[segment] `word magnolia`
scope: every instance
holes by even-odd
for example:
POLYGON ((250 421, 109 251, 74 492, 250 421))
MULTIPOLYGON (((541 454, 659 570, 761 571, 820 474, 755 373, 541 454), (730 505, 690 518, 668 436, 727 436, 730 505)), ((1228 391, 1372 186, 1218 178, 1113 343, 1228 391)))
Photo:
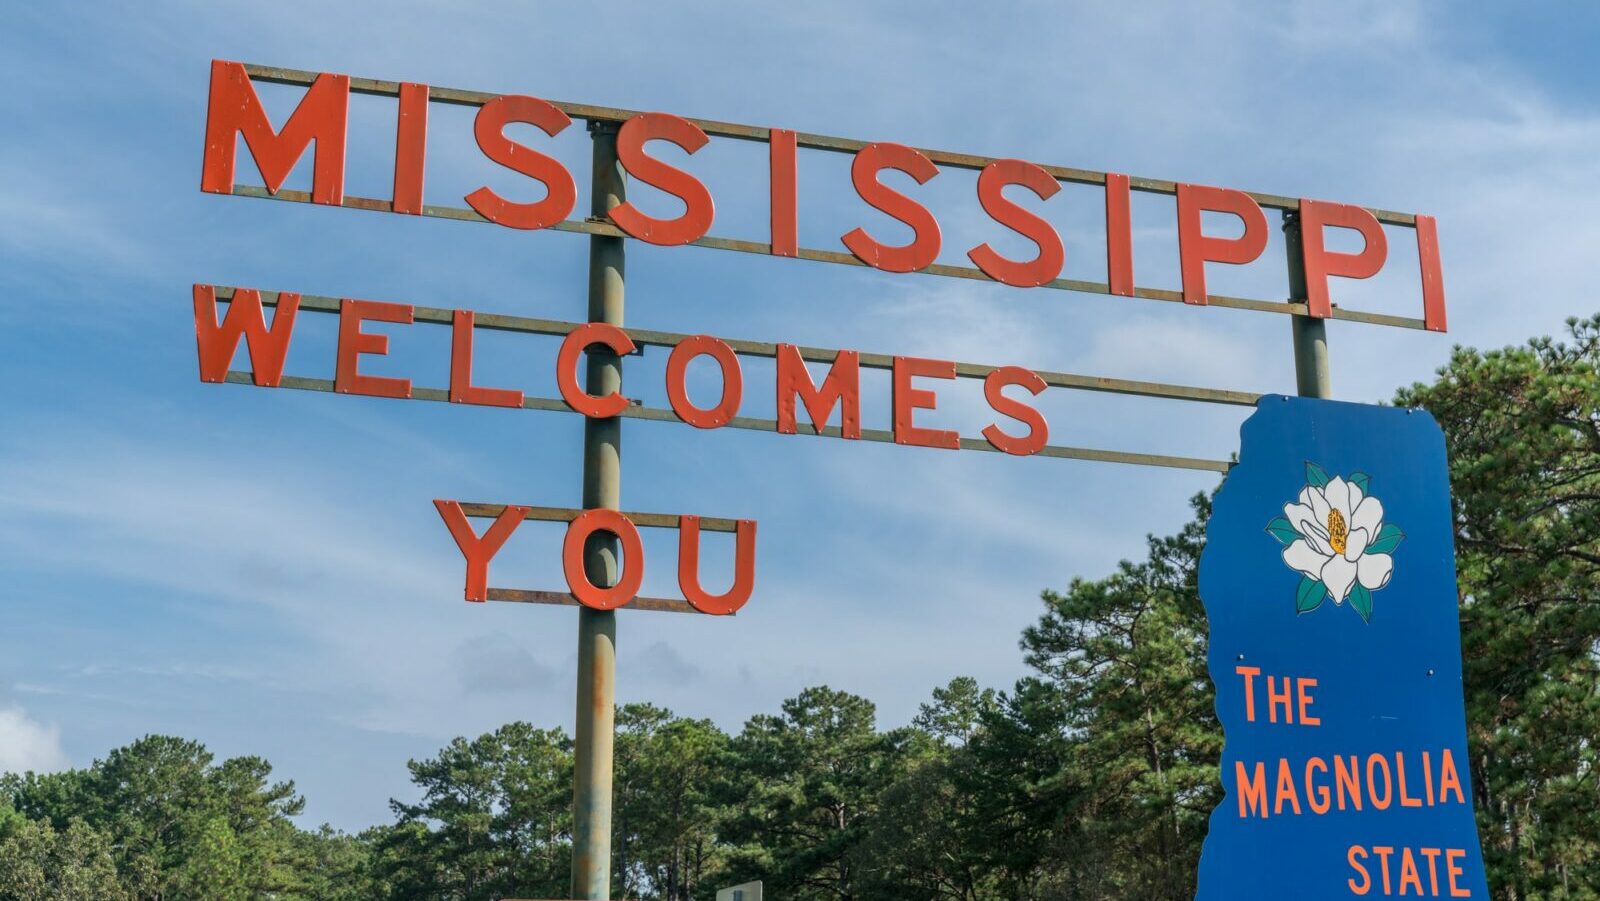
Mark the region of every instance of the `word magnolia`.
MULTIPOLYGON (((312 202, 342 205, 351 77, 327 72, 317 76, 282 129, 274 129, 243 64, 218 60, 212 63, 201 190, 223 194, 233 192, 237 141, 242 136, 270 194, 275 194, 314 141, 312 202)), ((573 123, 568 113, 550 101, 526 95, 498 95, 481 102, 473 126, 475 140, 487 159, 543 184, 546 196, 534 202, 512 201, 485 185, 467 194, 463 200, 486 221, 522 230, 546 229, 569 219, 578 198, 574 176, 560 161, 506 136, 507 125, 530 124, 553 138, 573 123)), ((666 141, 693 155, 710 141, 695 122, 669 113, 644 112, 625 119, 616 136, 617 158, 629 177, 681 200, 685 210, 674 219, 653 218, 628 201, 609 211, 610 220, 627 235, 657 245, 688 245, 707 236, 716 213, 709 188, 692 174, 648 154, 648 141, 666 141)), ((854 151, 851 184, 864 202, 910 228, 914 238, 904 245, 888 245, 858 226, 840 237, 843 246, 864 265, 899 274, 933 266, 943 246, 939 222, 928 208, 879 180, 885 169, 901 172, 923 185, 941 172, 928 154, 900 143, 876 142, 854 151)), ((1267 247, 1269 224, 1261 205, 1248 193, 1235 189, 1179 183, 1174 186, 1183 302, 1207 305, 1206 263, 1246 264, 1258 259, 1267 247), (1207 234, 1202 225, 1206 213, 1227 214, 1243 223, 1237 238, 1207 234)), ((1066 259, 1062 238, 1050 223, 1005 195, 1005 188, 1018 185, 1045 202, 1060 190, 1059 178, 1040 165, 1017 159, 998 159, 985 164, 977 179, 977 198, 986 215, 1036 246, 1032 259, 1011 259, 984 242, 966 255, 990 279, 1017 287, 1038 287, 1058 279, 1066 259)), ((1387 239, 1378 218, 1361 206, 1306 199, 1298 205, 1309 316, 1332 317, 1329 277, 1368 278, 1382 270, 1388 258, 1387 239), (1365 241, 1360 253, 1327 250, 1326 228, 1353 229, 1365 241)), ((430 89, 425 84, 400 83, 391 212, 422 215, 430 89)), ((769 145, 770 254, 798 258, 797 131, 763 128, 769 145)), ((1129 175, 1104 173, 1108 291, 1114 295, 1135 296, 1129 175)), ((1447 321, 1434 218, 1415 216, 1425 328, 1444 332, 1447 321)))

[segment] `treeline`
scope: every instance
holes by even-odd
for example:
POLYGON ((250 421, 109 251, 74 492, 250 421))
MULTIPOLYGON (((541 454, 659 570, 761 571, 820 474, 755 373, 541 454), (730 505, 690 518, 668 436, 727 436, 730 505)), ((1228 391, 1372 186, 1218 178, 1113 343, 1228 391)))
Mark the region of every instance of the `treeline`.
MULTIPOLYGON (((647 705, 628 705, 617 714, 613 896, 674 901, 712 898, 717 887, 760 878, 775 899, 1190 899, 1208 814, 1219 799, 1220 734, 1205 666, 1206 624, 1194 581, 1210 501, 1197 497, 1192 522, 1107 577, 1044 593, 1041 617, 1020 639, 1030 674, 1003 692, 960 678, 934 691, 909 727, 881 729, 869 700, 823 687, 810 688, 733 733, 647 705)), ((1451 458, 1474 802, 1496 899, 1600 899, 1600 409, 1600 323, 1573 322, 1569 338, 1491 352, 1458 351, 1434 383, 1402 390, 1396 402, 1430 409, 1446 430, 1451 458)), ((354 836, 295 826, 303 800, 256 757, 217 762, 198 744, 154 735, 112 752, 86 770, 0 778, 0 899, 477 899, 566 897, 570 859, 572 742, 564 732, 515 723, 409 764, 418 801, 392 803, 396 820, 354 836)))

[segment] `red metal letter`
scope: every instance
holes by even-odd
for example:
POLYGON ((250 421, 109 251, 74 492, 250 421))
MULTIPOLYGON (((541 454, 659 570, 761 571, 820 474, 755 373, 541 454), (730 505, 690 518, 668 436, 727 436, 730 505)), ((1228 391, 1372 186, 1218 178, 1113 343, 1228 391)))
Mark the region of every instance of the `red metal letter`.
POLYGON ((734 352, 725 342, 708 335, 698 335, 683 339, 674 348, 668 359, 666 370, 666 385, 671 407, 682 421, 698 428, 711 429, 725 425, 736 415, 742 401, 742 375, 739 362, 734 352), (695 357, 703 354, 711 356, 720 367, 723 383, 722 395, 716 407, 708 409, 697 408, 687 396, 686 373, 688 365, 695 357))
POLYGON ((852 181, 859 196, 870 205, 911 227, 915 235, 911 243, 899 247, 883 245, 859 227, 843 236, 843 243, 856 257, 869 266, 893 272, 910 272, 922 269, 934 262, 940 250, 941 234, 935 217, 924 207, 880 182, 876 176, 884 168, 906 172, 920 185, 938 174, 938 168, 923 154, 909 147, 893 143, 873 143, 857 153, 852 163, 852 181))
POLYGON ((634 342, 618 327, 603 323, 587 323, 576 328, 568 334, 558 352, 557 365, 557 384, 563 399, 576 411, 590 418, 609 418, 619 415, 631 402, 618 390, 604 397, 596 397, 589 394, 580 386, 577 377, 577 368, 580 357, 587 348, 595 344, 603 344, 619 355, 632 354, 636 348, 634 342))
POLYGON ((797 132, 781 129, 771 129, 769 138, 770 212, 771 254, 795 258, 798 253, 797 218, 797 132))
POLYGON ((895 357, 893 363, 893 430, 896 443, 950 449, 959 449, 959 437, 956 431, 921 428, 914 425, 914 410, 919 409, 935 409, 938 403, 934 391, 912 388, 913 377, 956 379, 956 367, 954 362, 908 357, 895 357))
POLYGON ((281 131, 275 133, 242 63, 212 60, 201 190, 214 193, 230 193, 234 186, 236 137, 241 134, 269 193, 275 194, 311 141, 315 140, 312 200, 317 203, 335 205, 342 204, 350 77, 326 73, 318 75, 281 131))
POLYGON ((699 181, 687 173, 647 155, 644 150, 645 142, 654 139, 666 140, 693 154, 709 141, 700 127, 680 117, 664 113, 644 113, 633 116, 622 125, 616 137, 617 157, 626 171, 642 182, 679 198, 686 206, 685 212, 676 219, 660 220, 643 214, 629 201, 612 209, 609 216, 619 227, 630 235, 653 244, 670 246, 690 243, 704 236, 710 229, 714 216, 714 204, 708 189, 699 181))
POLYGON ((419 215, 422 213, 428 115, 429 89, 425 84, 401 83, 399 88, 394 179, 391 210, 396 213, 419 215))
POLYGON ((1446 332, 1446 309, 1436 223, 1434 216, 1418 215, 1415 222, 1421 271, 1424 306, 1424 323, 1427 330, 1446 332))
POLYGON ((1046 445, 1048 438, 1048 426, 1042 414, 1032 406, 1005 396, 1001 390, 1008 385, 1021 385, 1036 397, 1048 387, 1044 380, 1033 371, 1017 366, 1005 366, 994 369, 985 379, 984 391, 986 400, 997 413, 1014 418, 1030 427, 1028 435, 1021 438, 1010 436, 993 423, 981 431, 992 446, 1009 454, 1023 456, 1035 454, 1046 445))
POLYGON ((1005 197, 1002 189, 1009 184, 1020 184, 1030 189, 1042 200, 1047 200, 1060 190, 1060 184, 1038 165, 1019 160, 1007 159, 992 162, 982 170, 977 181, 977 191, 981 206, 998 223, 1017 232, 1038 246, 1039 252, 1032 261, 1016 262, 1004 258, 985 243, 970 250, 968 256, 983 272, 997 281, 1016 287, 1035 287, 1050 282, 1058 276, 1064 263, 1064 249, 1060 236, 1048 222, 1005 197))
POLYGON ((475 534, 460 504, 456 501, 435 499, 434 503, 466 561, 466 575, 464 597, 466 601, 481 602, 486 601, 488 567, 490 562, 522 522, 530 508, 523 506, 507 505, 481 537, 475 534))
POLYGON ((387 335, 363 333, 360 325, 367 320, 410 324, 413 320, 413 306, 402 304, 348 299, 341 299, 340 320, 337 344, 335 388, 337 392, 396 398, 408 398, 412 395, 410 379, 361 375, 358 371, 359 356, 363 354, 384 355, 389 351, 387 335))
POLYGON ((576 201, 576 187, 570 172, 558 161, 507 138, 503 133, 504 126, 514 122, 532 124, 553 137, 570 125, 571 119, 562 110, 546 101, 522 95, 507 95, 494 98, 483 105, 475 118, 474 134, 481 151, 492 161, 543 183, 548 195, 537 202, 523 203, 506 200, 488 187, 481 187, 465 197, 466 203, 488 220, 512 228, 532 230, 547 227, 563 220, 571 213, 576 201))
POLYGON ((564 574, 571 593, 579 602, 594 609, 611 610, 623 606, 636 596, 642 583, 644 564, 642 545, 637 529, 631 521, 615 510, 597 508, 585 511, 571 522, 564 540, 562 557, 564 574), (590 535, 597 531, 606 531, 615 534, 621 542, 621 556, 618 562, 622 574, 617 585, 607 588, 596 587, 588 578, 584 562, 585 546, 590 535))
POLYGON ((796 398, 802 399, 811 421, 814 434, 820 434, 836 405, 841 406, 841 436, 847 439, 859 439, 861 434, 859 387, 859 352, 843 350, 836 355, 820 390, 816 387, 796 346, 778 343, 776 357, 777 431, 784 434, 797 433, 796 398))
POLYGON ((1109 288, 1112 295, 1134 296, 1134 276, 1133 272, 1130 183, 1128 175, 1108 172, 1106 176, 1106 238, 1109 288))
POLYGON ((1309 316, 1321 318, 1331 318, 1331 305, 1327 281, 1329 275, 1363 279, 1375 275, 1385 264, 1387 253, 1386 235, 1377 220, 1367 209, 1357 206, 1302 199, 1300 207, 1302 244, 1309 316), (1324 250, 1324 226, 1342 227, 1358 231, 1366 243, 1358 254, 1337 253, 1324 250))
POLYGON ((258 290, 236 289, 227 312, 219 326, 217 319, 215 292, 213 286, 196 284, 192 287, 201 381, 223 383, 242 334, 245 340, 254 384, 264 387, 277 387, 280 382, 300 298, 298 294, 284 292, 279 294, 277 308, 271 329, 266 327, 263 306, 258 290))
POLYGON ((450 402, 510 407, 521 407, 524 395, 520 390, 492 388, 475 386, 471 383, 474 312, 469 310, 455 310, 453 318, 451 369, 449 396, 450 402))
POLYGON ((1267 244, 1267 221, 1260 207, 1248 194, 1236 190, 1179 183, 1176 190, 1182 292, 1185 303, 1204 305, 1207 297, 1204 264, 1208 261, 1243 265, 1258 258, 1267 244), (1244 225, 1244 233, 1237 239, 1206 237, 1202 230, 1202 211, 1231 213, 1239 217, 1244 225))
POLYGON ((680 589, 690 604, 702 613, 717 615, 726 615, 734 613, 748 602, 753 590, 755 574, 755 547, 757 523, 751 520, 738 520, 736 524, 735 574, 732 586, 723 595, 711 595, 702 588, 699 578, 699 557, 700 517, 684 515, 680 517, 679 563, 678 574, 680 589))

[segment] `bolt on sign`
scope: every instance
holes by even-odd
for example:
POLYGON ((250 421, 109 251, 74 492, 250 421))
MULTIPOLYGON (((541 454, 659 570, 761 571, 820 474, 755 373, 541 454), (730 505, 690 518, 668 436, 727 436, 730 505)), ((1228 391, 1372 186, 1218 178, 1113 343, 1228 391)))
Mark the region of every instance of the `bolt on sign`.
MULTIPOLYGON (((1036 401, 1046 391, 1088 391, 1275 410, 1282 399, 1241 391, 994 364, 634 328, 623 325, 623 253, 629 239, 998 283, 1026 290, 1058 290, 1286 315, 1292 321, 1300 392, 1328 397, 1324 321, 1332 319, 1443 332, 1447 321, 1436 226, 1431 216, 1066 167, 537 98, 217 61, 212 63, 200 188, 211 193, 590 236, 590 278, 587 322, 227 285, 196 284, 193 299, 201 381, 577 414, 585 418, 584 508, 437 499, 433 505, 463 558, 465 599, 579 606, 579 692, 576 736, 574 896, 608 898, 614 621, 617 608, 733 615, 753 597, 757 528, 754 520, 621 511, 618 489, 620 422, 635 419, 936 448, 1229 472, 1230 461, 1058 443, 1036 401), (714 138, 767 145, 767 231, 757 239, 713 235, 716 201, 698 176, 651 154, 652 142, 673 144, 692 157, 714 138), (424 202, 430 110, 435 103, 475 109, 471 133, 485 158, 543 186, 543 198, 525 203, 480 186, 451 206, 424 202), (850 155, 850 183, 863 202, 911 230, 905 244, 887 244, 862 225, 839 235, 837 248, 800 246, 800 151, 850 155), (984 242, 965 251, 971 266, 941 263, 941 224, 928 206, 882 181, 893 170, 924 186, 947 169, 976 171, 976 203, 994 222, 1035 246, 1031 258, 1012 258, 984 242), (1015 185, 1046 205, 1065 184, 1089 185, 1100 190, 1105 226, 1105 278, 1099 281, 1063 277, 1067 246, 1052 224, 1004 193, 1015 185), (394 164, 389 198, 349 196, 344 186, 351 94, 394 99, 394 164), (1369 279, 1389 265, 1389 231, 1409 229, 1416 244, 1420 317, 1352 310, 1332 301, 1337 279, 1369 279), (449 330, 449 384, 434 387, 362 371, 363 360, 388 352, 387 336, 364 330, 368 323, 427 324, 449 330), (563 591, 491 586, 491 564, 513 533, 528 521, 564 523, 563 591), (545 386, 480 384, 474 377, 473 344, 480 329, 561 342, 545 386), (1153 286, 1136 277, 1131 196, 1133 191, 1174 196, 1179 265, 1178 285, 1153 286), (1252 264, 1268 247, 1268 209, 1282 215, 1289 276, 1289 299, 1235 297, 1208 290, 1208 267, 1252 264), (576 120, 587 120, 593 143, 589 216, 576 219, 577 177, 544 146, 508 137, 508 125, 530 125, 552 139, 576 120), (284 373, 285 359, 300 313, 338 317, 332 380, 284 373), (917 423, 938 406, 940 382, 979 379, 993 419, 971 434, 917 423), (644 567, 639 527, 677 529, 679 598, 639 597, 644 567), (666 408, 646 407, 624 393, 621 360, 651 347, 666 349, 666 408), (703 530, 734 534, 733 586, 717 595, 702 587, 698 547, 703 530), (890 421, 870 428, 861 415, 861 370, 890 373, 890 421), (689 364, 704 356, 717 366, 722 390, 710 407, 691 401, 685 383, 689 364), (304 88, 291 115, 275 127, 256 93, 257 82, 304 88), (681 201, 683 212, 670 220, 649 215, 627 198, 634 183, 681 201), (775 399, 775 419, 742 414, 747 390, 775 399), (747 385, 741 359, 773 360, 772 380, 747 385), (1328 249, 1330 230, 1354 232, 1363 242, 1358 253, 1328 249), (310 153, 311 191, 285 188, 290 172, 310 153), (241 146, 254 162, 262 184, 238 184, 236 165, 241 146), (1207 213, 1237 219, 1239 235, 1227 238, 1205 227, 1207 213), (230 369, 241 343, 251 367, 230 369)), ((1315 550, 1335 570, 1361 535, 1367 556, 1349 559, 1371 571, 1384 539, 1341 507, 1344 525, 1318 520, 1315 550)), ((1377 623, 1372 597, 1346 593, 1334 603, 1377 623)), ((1287 665, 1258 681, 1318 678, 1287 665)), ((1306 549, 1290 565, 1313 566, 1306 549)), ((1443 771, 1429 797, 1443 798, 1443 771)), ((1352 661, 1372 652, 1348 644, 1352 661)), ((1364 861, 1386 860, 1371 846, 1364 861)), ((1238 675, 1218 674, 1219 690, 1238 675)))

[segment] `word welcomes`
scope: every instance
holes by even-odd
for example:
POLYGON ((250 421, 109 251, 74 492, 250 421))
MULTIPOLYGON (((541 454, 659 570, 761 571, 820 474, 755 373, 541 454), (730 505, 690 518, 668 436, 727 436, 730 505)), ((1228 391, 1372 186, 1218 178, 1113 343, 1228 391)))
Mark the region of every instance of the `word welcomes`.
MULTIPOLYGON (((252 381, 259 387, 279 386, 300 303, 297 293, 279 292, 272 326, 267 325, 260 291, 235 289, 227 312, 219 320, 215 287, 194 285, 194 309, 202 381, 226 382, 229 366, 242 340, 252 365, 252 381)), ((709 335, 694 335, 677 342, 668 359, 664 384, 675 417, 702 430, 729 425, 739 413, 746 389, 738 356, 727 342, 709 335), (713 360, 723 382, 717 404, 701 408, 688 397, 687 375, 690 364, 701 356, 713 360)), ((776 432, 797 434, 802 406, 813 433, 821 434, 825 423, 838 411, 841 438, 861 438, 860 353, 839 350, 819 386, 812 378, 798 346, 778 344, 775 357, 776 432)), ((414 312, 412 305, 341 298, 333 390, 339 393, 403 399, 413 397, 410 379, 364 374, 359 370, 360 357, 387 354, 388 337, 363 331, 365 322, 412 323, 414 312)), ((955 450, 961 446, 959 432, 916 425, 916 411, 937 409, 937 394, 916 379, 956 379, 956 362, 897 355, 892 364, 893 439, 898 444, 955 450)), ((639 349, 625 330, 601 322, 576 325, 563 337, 552 379, 568 409, 599 420, 620 415, 634 403, 620 389, 604 396, 591 395, 579 384, 578 369, 582 354, 597 345, 624 356, 639 349)), ((994 449, 1021 457, 1038 452, 1048 441, 1048 424, 1037 408, 1001 392, 1015 385, 1036 396, 1047 388, 1043 378, 1022 366, 996 367, 985 376, 985 396, 992 409, 1026 427, 1014 435, 994 423, 984 427, 980 434, 994 449)), ((456 309, 453 313, 448 399, 454 403, 520 408, 526 399, 520 389, 482 386, 472 383, 475 312, 456 309)))

